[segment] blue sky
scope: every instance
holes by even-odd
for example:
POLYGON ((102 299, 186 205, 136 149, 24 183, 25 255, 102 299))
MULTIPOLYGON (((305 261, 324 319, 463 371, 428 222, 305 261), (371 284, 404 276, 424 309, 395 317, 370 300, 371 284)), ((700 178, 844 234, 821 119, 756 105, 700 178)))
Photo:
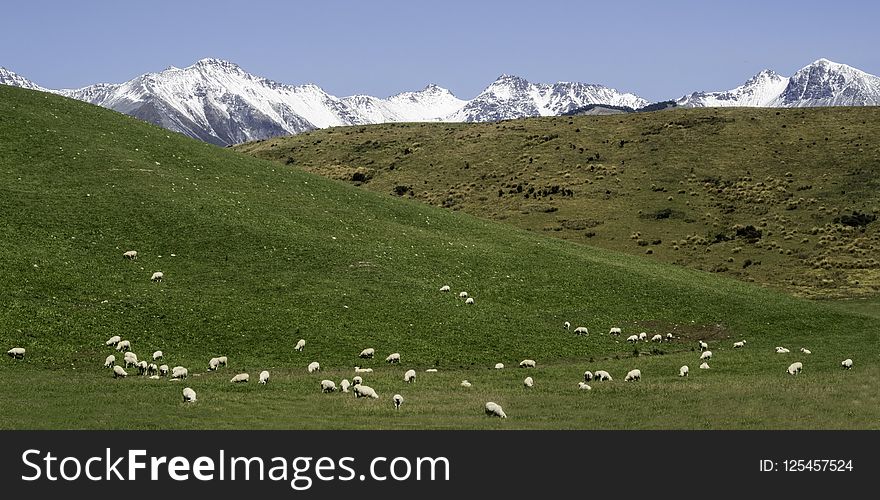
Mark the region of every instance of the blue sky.
POLYGON ((110 1, 54 2, 32 0, 3 3, 0 25, 0 64, 48 88, 79 87, 98 82, 122 82, 145 72, 187 66, 206 56, 234 61, 250 72, 289 84, 315 83, 334 95, 367 94, 385 96, 435 83, 451 90, 459 97, 470 99, 503 72, 538 82, 575 81, 604 84, 654 100, 677 97, 691 91, 732 89, 765 67, 786 75, 823 56, 880 75, 880 28, 880 2, 856 1, 642 1, 415 1, 322 0, 316 1, 110 1))

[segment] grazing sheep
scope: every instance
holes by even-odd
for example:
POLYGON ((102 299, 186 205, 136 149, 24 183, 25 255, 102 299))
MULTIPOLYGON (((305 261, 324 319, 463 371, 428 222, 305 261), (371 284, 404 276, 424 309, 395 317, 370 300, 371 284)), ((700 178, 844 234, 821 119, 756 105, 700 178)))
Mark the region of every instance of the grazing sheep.
POLYGON ((698 340, 700 350, 703 351, 707 349, 708 349, 708 344, 700 340, 699 342, 698 340))
POLYGON ((196 400, 196 394, 194 390, 188 387, 184 389, 183 388, 182 394, 183 392, 183 401, 186 402, 195 402, 196 400))
POLYGON ((400 354, 398 353, 393 353, 386 357, 385 361, 388 363, 399 363, 400 361, 400 354))
POLYGON ((563 324, 563 328, 566 330, 570 330, 571 326, 571 323, 567 321, 566 320, 563 324))
POLYGON ((778 346, 775 349, 776 353, 781 354, 788 353, 791 351, 790 350, 784 347, 778 346))
POLYGON ((355 373, 369 373, 373 372, 373 369, 371 368, 362 368, 358 366, 355 366, 354 369, 355 373))
POLYGON ((138 374, 142 376, 146 374, 148 366, 147 362, 142 360, 137 363, 138 374))
POLYGON ((155 351, 152 355, 152 359, 155 361, 162 359, 163 359, 164 355, 162 351, 160 349, 159 351, 155 351))
POLYGON ((425 370, 426 373, 436 373, 438 370, 434 368, 430 368, 425 370))
POLYGON ((667 333, 666 338, 667 341, 671 341, 674 338, 672 333, 667 333))
POLYGON ((853 363, 852 359, 848 358, 841 362, 841 366, 845 369, 849 370, 852 369, 853 363))
POLYGON ((601 370, 594 372, 594 380, 599 381, 613 381, 612 377, 610 375, 607 371, 601 370))
POLYGON ((790 365, 787 370, 787 373, 791 375, 795 375, 801 372, 803 368, 803 364, 800 362, 795 362, 790 365))
POLYGON ((104 367, 111 367, 115 366, 115 363, 116 359, 114 355, 109 355, 105 360, 104 367))
POLYGON ((219 358, 210 358, 209 363, 208 370, 211 371, 216 371, 219 366, 219 358))
POLYGON ((121 341, 121 337, 118 335, 114 335, 116 336, 113 336, 105 342, 106 347, 107 346, 115 346, 121 341))
POLYGON ((171 379, 184 379, 188 378, 188 369, 184 367, 180 366, 175 366, 171 371, 171 379))
POLYGON ((493 402, 487 402, 485 406, 485 412, 487 415, 500 417, 501 418, 507 418, 506 414, 503 410, 501 406, 493 402))
POLYGON ((301 352, 303 349, 306 343, 304 339, 300 339, 295 346, 295 350, 301 352))
POLYGON ((220 366, 227 367, 228 365, 228 360, 227 356, 221 356, 217 358, 220 366))
POLYGON ((474 298, 470 297, 466 299, 465 304, 467 304, 471 305, 475 303, 474 300, 474 298))
POLYGON ((698 367, 701 369, 710 369, 709 365, 705 362, 704 362, 698 367))
POLYGON ((533 360, 529 359, 524 359, 526 360, 521 361, 519 365, 520 368, 535 368, 537 363, 533 360))
POLYGON ((627 337, 626 341, 631 343, 635 343, 639 340, 637 335, 632 335, 628 337, 627 337))
POLYGON ((585 371, 584 374, 584 382, 588 382, 592 380, 593 378, 593 373, 589 371, 585 371))
POLYGON ((450 292, 451 289, 449 285, 445 285, 440 288, 440 292, 450 292))
POLYGON ((159 374, 162 376, 167 376, 170 370, 168 366, 169 365, 164 364, 159 366, 159 374))
POLYGON ((232 383, 244 383, 249 382, 249 374, 247 373, 241 373, 236 375, 229 381, 232 383))
POLYGON ((138 256, 138 252, 134 250, 130 250, 123 253, 123 257, 126 259, 133 260, 137 260, 138 256))
POLYGON ((399 394, 395 394, 392 399, 396 410, 399 409, 399 408, 403 401, 403 397, 399 394))
POLYGON ((153 363, 152 363, 147 366, 147 374, 151 376, 157 376, 159 371, 159 369, 157 365, 153 363))
POLYGON ((151 280, 153 282, 159 282, 163 280, 164 278, 164 273, 160 271, 159 271, 152 273, 151 280))
POLYGON ((126 377, 128 375, 126 371, 120 366, 116 364, 113 368, 114 378, 126 377))
POLYGON ((680 377, 687 377, 689 374, 689 367, 686 365, 684 365, 680 367, 679 374, 680 377))
POLYGON ((136 354, 130 351, 125 353, 124 358, 124 364, 126 368, 138 365, 138 360, 136 354))
POLYGON ((267 370, 263 370, 259 375, 259 383, 262 384, 266 384, 268 383, 270 378, 270 374, 267 370))
POLYGON ((803 353, 808 355, 812 354, 811 351, 803 347, 799 350, 803 353))
POLYGON ((355 376, 352 381, 353 386, 356 386, 362 384, 362 378, 359 376, 355 376))
POLYGON ((741 341, 735 342, 733 345, 734 348, 743 348, 746 342, 747 341, 743 340, 741 341))
POLYGON ((325 379, 321 381, 321 385, 322 393, 328 393, 336 391, 336 385, 334 381, 325 379))
POLYGON ((116 345, 116 350, 121 352, 124 351, 130 351, 131 347, 130 341, 126 340, 120 340, 116 345))
POLYGON ((642 340, 647 341, 647 333, 645 332, 641 332, 639 335, 638 339, 641 341, 642 340))
POLYGON ((468 380, 463 380, 459 386, 469 388, 473 386, 472 385, 468 380))
POLYGON ((651 339, 652 342, 662 342, 663 337, 659 334, 655 334, 651 339))
POLYGON ((524 387, 528 388, 532 388, 534 384, 533 377, 529 376, 524 379, 523 383, 524 387))
POLYGON ((347 379, 343 379, 340 384, 341 392, 347 393, 350 386, 351 386, 351 381, 350 383, 347 379))
POLYGON ((707 350, 707 351, 702 352, 701 357, 700 355, 700 360, 708 360, 712 358, 712 352, 707 350))
POLYGON ((375 353, 375 349, 373 348, 365 348, 367 349, 363 349, 359 355, 360 358, 367 359, 371 359, 373 358, 375 353))
POLYGON ((641 373, 639 369, 634 369, 630 371, 629 371, 625 377, 624 381, 640 381, 641 377, 641 373))
POLYGON ((319 363, 315 361, 316 362, 311 362, 307 367, 307 369, 309 373, 313 373, 319 371, 320 371, 320 365, 319 363))
POLYGON ((619 327, 611 327, 609 331, 609 335, 613 335, 620 336, 622 332, 621 328, 619 327))
POLYGON ((353 391, 357 398, 366 397, 378 399, 379 397, 375 390, 367 385, 359 384, 353 387, 353 391))
POLYGON ((466 298, 468 297, 468 293, 464 291, 463 291, 459 293, 459 298, 466 298))
POLYGON ((494 367, 496 369, 502 369, 504 368, 504 364, 499 362, 500 363, 496 363, 494 367))
POLYGON ((575 327, 574 333, 577 335, 589 335, 588 328, 584 326, 580 326, 576 328, 575 327))
POLYGON ((411 369, 405 373, 404 377, 404 381, 410 383, 414 381, 416 377, 416 373, 415 370, 411 369))
POLYGON ((584 382, 579 382, 578 385, 578 389, 583 390, 590 390, 592 389, 590 385, 589 385, 584 382))

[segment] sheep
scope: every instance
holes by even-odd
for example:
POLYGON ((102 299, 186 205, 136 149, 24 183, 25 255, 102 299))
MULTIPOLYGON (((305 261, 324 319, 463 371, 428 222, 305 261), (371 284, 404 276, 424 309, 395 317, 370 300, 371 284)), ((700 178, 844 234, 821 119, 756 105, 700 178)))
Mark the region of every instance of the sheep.
POLYGON ((359 355, 360 358, 367 359, 371 359, 373 358, 375 353, 375 349, 373 348, 365 348, 367 349, 363 349, 359 355))
POLYGON ((776 353, 779 354, 783 354, 788 353, 791 351, 790 350, 784 347, 778 346, 775 349, 776 353))
POLYGON ((125 353, 124 360, 124 364, 126 368, 138 365, 138 360, 136 354, 130 351, 125 353))
POLYGON ((120 340, 116 345, 116 350, 121 352, 124 351, 129 351, 131 350, 131 346, 130 341, 126 340, 120 340))
POLYGON ((313 373, 319 371, 320 371, 320 365, 319 363, 315 361, 316 362, 311 362, 307 367, 308 373, 313 373))
POLYGON ((130 260, 137 260, 138 256, 138 252, 134 250, 130 250, 123 253, 123 258, 130 260))
POLYGON ((158 375, 153 375, 148 378, 154 380, 159 380, 161 377, 158 375))
POLYGON ((599 370, 594 373, 594 380, 599 381, 613 381, 612 377, 610 375, 607 371, 601 370, 599 370))
POLYGON ((348 390, 352 383, 347 380, 348 379, 343 379, 340 384, 341 392, 347 393, 349 392, 348 390))
POLYGON ((639 340, 637 335, 632 335, 628 337, 627 337, 626 341, 631 343, 635 343, 639 340))
POLYGON ((701 369, 710 369, 709 365, 705 362, 704 362, 698 367, 701 369))
POLYGON ((106 346, 115 346, 121 341, 121 337, 119 335, 115 335, 108 339, 105 343, 106 346))
POLYGON ((571 323, 567 321, 566 320, 563 324, 563 328, 566 330, 570 330, 571 326, 571 323))
POLYGON ((620 327, 611 327, 609 331, 609 335, 621 336, 622 331, 620 327))
POLYGON ((468 293, 465 291, 463 291, 459 293, 459 298, 466 298, 468 297, 468 293))
POLYGON ((303 349, 305 345, 305 340, 303 339, 299 339, 295 346, 295 350, 301 352, 303 349))
POLYGON ((641 371, 638 369, 634 369, 630 371, 629 371, 625 377, 624 381, 640 381, 641 377, 641 371))
POLYGON ((426 374, 427 373, 435 373, 439 371, 435 368, 425 369, 426 374))
POLYGON ((593 373, 589 371, 585 371, 583 377, 584 375, 584 382, 588 382, 592 380, 593 378, 593 373))
POLYGON ((157 350, 159 351, 155 351, 152 355, 152 359, 155 361, 159 361, 157 360, 163 359, 164 355, 162 351, 161 350, 157 350))
POLYGON ((670 332, 671 333, 667 333, 666 338, 667 341, 671 341, 674 338, 672 333, 670 332))
POLYGON ((395 394, 392 399, 396 410, 398 410, 403 401, 403 397, 399 394, 395 394))
POLYGON ((641 332, 639 335, 638 339, 641 341, 642 340, 647 341, 647 333, 645 332, 641 332))
POLYGON ((142 376, 146 374, 148 366, 147 362, 142 360, 137 363, 138 374, 142 376))
POLYGON ((378 399, 379 397, 375 390, 367 385, 359 384, 353 387, 353 391, 355 394, 356 398, 367 397, 375 399, 378 399))
POLYGON ((662 342, 663 337, 659 334, 655 334, 651 339, 652 342, 662 342))
POLYGON ((334 381, 325 379, 321 381, 320 386, 321 384, 322 393, 328 393, 336 391, 336 386, 334 381))
POLYGON ((500 417, 501 418, 507 418, 506 414, 503 410, 501 406, 493 402, 487 402, 485 406, 485 412, 487 415, 500 417))
POLYGON ((236 375, 230 379, 231 384, 232 383, 245 383, 249 382, 249 374, 247 373, 241 373, 236 375))
POLYGON ((799 350, 803 353, 808 355, 812 354, 810 350, 803 347, 799 350))
POLYGON ((530 359, 525 359, 520 362, 519 367, 522 368, 534 368, 536 367, 536 363, 534 360, 530 359))
POLYGON ((702 352, 701 357, 700 355, 700 360, 708 360, 712 358, 712 352, 707 350, 707 351, 702 352))
POLYGON ((194 390, 189 387, 185 388, 182 392, 183 394, 183 401, 186 402, 195 402, 196 400, 196 394, 194 390))
POLYGON ((578 384, 578 388, 581 390, 590 390, 592 389, 590 385, 589 385, 584 382, 579 382, 578 384))
POLYGON ((228 360, 227 356, 221 356, 217 358, 220 366, 227 367, 228 365, 228 360))
POLYGON ((158 271, 153 273, 150 279, 153 282, 159 282, 163 280, 164 278, 164 273, 160 271, 158 271))
POLYGON ((708 349, 708 344, 705 342, 701 340, 697 342, 698 343, 700 350, 703 351, 707 349, 708 349))
POLYGON ((679 372, 679 376, 682 377, 687 377, 689 374, 689 367, 686 365, 684 365, 680 367, 679 372))
POLYGON ((404 381, 410 383, 414 381, 416 377, 416 373, 415 370, 411 369, 405 373, 404 377, 404 381))
POLYGON ((164 364, 159 366, 159 374, 162 376, 167 376, 170 370, 168 366, 169 365, 164 364))
POLYGON ((528 388, 532 388, 534 384, 534 379, 530 376, 529 376, 524 379, 523 383, 524 387, 528 388))
POLYGON ((588 328, 584 326, 580 326, 576 328, 575 327, 574 333, 577 335, 589 335, 588 328))
POLYGON ((358 366, 355 366, 354 369, 355 373, 369 373, 373 372, 373 369, 371 368, 362 368, 358 366))
POLYGON ((496 369, 502 369, 504 368, 504 364, 499 362, 500 363, 496 363, 494 367, 496 369))
POLYGON ((465 300, 465 304, 472 305, 475 303, 474 298, 472 297, 470 297, 465 300))
POLYGON ((268 383, 270 378, 270 374, 267 370, 263 370, 259 375, 259 383, 262 384, 266 384, 268 383))
POLYGON ((848 370, 852 369, 853 363, 852 359, 848 358, 841 362, 841 366, 845 369, 848 370))
POLYGON ((153 363, 152 363, 147 366, 147 374, 151 376, 157 376, 159 371, 159 369, 157 365, 153 363))
POLYGON ((790 365, 787 369, 787 373, 791 375, 795 375, 802 371, 804 365, 800 362, 795 362, 790 365))
POLYGON ((355 376, 352 380, 352 385, 355 386, 362 384, 362 377, 359 376, 355 376))
POLYGON ((745 345, 746 341, 744 340, 736 342, 733 345, 734 348, 743 348, 745 345))
POLYGON ((460 385, 462 387, 468 388, 472 387, 472 384, 467 380, 463 380, 460 385))
POLYGON ((106 368, 115 366, 115 363, 116 359, 114 355, 109 355, 105 360, 104 367, 106 368))
POLYGON ((445 285, 440 288, 440 292, 450 292, 451 289, 449 285, 445 285))
POLYGON ((388 363, 399 363, 400 361, 400 354, 395 352, 386 357, 385 361, 388 363))
POLYGON ((185 367, 179 366, 175 366, 171 371, 171 379, 184 379, 188 378, 188 371, 185 367))
POLYGON ((219 366, 219 358, 210 358, 209 363, 208 370, 211 371, 216 371, 219 366))
POLYGON ((113 368, 114 378, 126 377, 128 375, 126 371, 120 366, 116 364, 113 368))

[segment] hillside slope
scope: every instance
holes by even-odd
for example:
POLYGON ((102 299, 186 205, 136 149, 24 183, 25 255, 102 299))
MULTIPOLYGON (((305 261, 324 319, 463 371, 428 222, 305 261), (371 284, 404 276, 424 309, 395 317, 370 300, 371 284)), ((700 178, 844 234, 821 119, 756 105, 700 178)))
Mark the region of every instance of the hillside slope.
POLYGON ((111 111, 44 93, 0 87, 0 300, 0 345, 27 348, 25 360, 2 359, 0 373, 6 387, 0 398, 0 428, 417 428, 846 427, 876 427, 876 408, 862 384, 877 384, 876 355, 855 356, 856 346, 877 345, 877 319, 813 304, 732 280, 561 241, 406 200, 399 200, 188 139, 111 111), (167 364, 189 366, 198 404, 180 403, 181 385, 134 376, 116 381, 102 365, 111 335, 123 335, 142 358, 161 348, 167 364), (353 365, 375 367, 366 377, 385 399, 365 402, 343 394, 321 395, 317 387, 321 378, 353 378, 353 365), (786 362, 768 353, 781 342, 815 348, 811 375, 781 381, 793 387, 782 399, 776 394, 786 362), (635 364, 644 367, 645 384, 597 386, 589 396, 573 389, 586 367, 610 369, 618 377, 635 364), (720 360, 716 372, 684 381, 674 376, 683 361, 696 365, 693 347, 699 337, 714 343, 720 360), (602 333, 612 326, 676 335, 670 344, 632 346, 602 333), (521 370, 490 370, 500 360, 512 368, 525 357, 539 360, 537 392, 523 393, 521 370), (254 378, 263 368, 273 371, 268 387, 230 385, 231 374, 246 371, 254 378), (481 406, 490 399, 505 405, 510 421, 486 419, 481 406), (476 298, 473 307, 437 290, 445 283, 476 298), (564 319, 590 327, 592 335, 576 337, 560 328, 564 319), (230 368, 206 372, 209 357, 229 355, 230 368), (387 398, 396 391, 407 397, 406 411, 395 413, 387 398), (792 424, 786 417, 794 403, 813 416, 792 424), (419 383, 406 386, 401 375, 408 367, 419 370, 419 383), (842 373, 838 366, 842 357, 857 357, 856 370, 842 373), (732 351, 727 343, 748 337, 751 351, 732 351), (387 366, 381 358, 393 351, 402 354, 401 365, 387 366), (377 349, 376 361, 356 358, 365 346, 377 349), (459 392, 462 377, 475 382, 472 393, 459 392), (306 374, 306 363, 320 361, 323 372, 306 374), (299 337, 308 340, 303 353, 292 350, 299 337), (123 260, 123 251, 137 249, 138 260, 123 260), (162 270, 166 279, 151 284, 151 273, 162 270), (610 407, 620 415, 599 418, 610 407), (440 368, 434 379, 424 368, 440 368))

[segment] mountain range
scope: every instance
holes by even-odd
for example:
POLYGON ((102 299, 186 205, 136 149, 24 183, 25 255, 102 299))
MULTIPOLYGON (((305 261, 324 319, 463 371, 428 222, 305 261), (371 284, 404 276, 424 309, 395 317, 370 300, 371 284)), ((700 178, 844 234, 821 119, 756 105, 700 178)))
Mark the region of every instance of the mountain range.
MULTIPOLYGON (((503 74, 472 100, 461 100, 445 88, 432 84, 419 91, 402 93, 387 98, 359 95, 339 98, 312 84, 288 85, 250 74, 234 63, 208 57, 186 68, 170 67, 160 72, 144 74, 122 84, 101 83, 78 89, 47 89, 7 69, 0 67, 0 83, 58 94, 115 110, 213 144, 227 145, 334 126, 397 122, 442 121, 451 122, 485 122, 536 116, 560 116, 595 105, 604 105, 633 110, 649 106, 650 102, 638 96, 601 85, 559 81, 554 84, 532 83, 520 77, 503 74)), ((870 106, 880 105, 880 78, 846 65, 820 58, 788 78, 765 69, 737 88, 719 92, 696 92, 674 100, 676 105, 686 107, 740 106, 755 107, 870 106)))

